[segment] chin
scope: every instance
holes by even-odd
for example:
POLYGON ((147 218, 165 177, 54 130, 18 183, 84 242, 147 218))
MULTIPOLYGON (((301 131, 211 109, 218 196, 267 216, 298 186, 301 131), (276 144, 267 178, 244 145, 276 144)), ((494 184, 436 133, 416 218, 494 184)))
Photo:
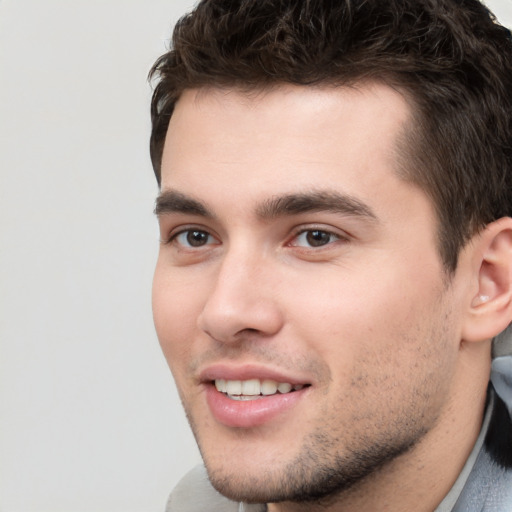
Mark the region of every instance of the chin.
POLYGON ((211 483, 217 491, 232 500, 249 503, 308 502, 325 504, 338 499, 340 495, 348 493, 362 485, 391 462, 409 451, 422 436, 405 439, 395 439, 391 442, 370 445, 355 452, 333 453, 331 444, 320 435, 314 435, 314 439, 304 444, 299 455, 287 462, 280 456, 258 458, 245 455, 229 464, 230 459, 219 454, 217 461, 210 461, 205 457, 205 463, 211 483))

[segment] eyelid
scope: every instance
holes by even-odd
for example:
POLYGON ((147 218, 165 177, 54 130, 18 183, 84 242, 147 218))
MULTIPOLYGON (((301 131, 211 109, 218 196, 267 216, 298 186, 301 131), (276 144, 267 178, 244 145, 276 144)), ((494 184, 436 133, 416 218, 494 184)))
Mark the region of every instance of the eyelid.
MULTIPOLYGON (((160 240, 163 245, 170 245, 175 242, 177 237, 184 233, 191 231, 200 231, 206 233, 218 242, 219 242, 219 237, 210 229, 198 224, 190 224, 186 225, 182 225, 174 227, 165 237, 160 240)), ((206 244, 209 246, 210 244, 206 244)))
POLYGON ((346 232, 336 228, 320 224, 313 224, 311 225, 302 225, 295 228, 292 233, 286 245, 293 247, 301 248, 307 250, 311 250, 318 251, 331 246, 336 242, 341 241, 346 241, 350 240, 350 236, 346 232), (319 231, 334 236, 337 240, 328 243, 322 246, 314 247, 306 247, 298 245, 293 245, 293 241, 303 234, 312 231, 319 231))

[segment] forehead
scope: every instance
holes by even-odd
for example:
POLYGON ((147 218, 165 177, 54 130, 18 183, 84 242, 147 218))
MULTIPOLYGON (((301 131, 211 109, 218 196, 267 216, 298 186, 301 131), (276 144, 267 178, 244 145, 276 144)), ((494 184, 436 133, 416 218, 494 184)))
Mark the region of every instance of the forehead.
POLYGON ((410 113, 408 104, 397 91, 381 84, 369 84, 356 87, 308 87, 285 85, 264 91, 248 93, 240 90, 212 88, 186 91, 177 103, 168 128, 162 163, 162 190, 175 189, 186 194, 214 200, 217 196, 234 202, 237 197, 246 205, 248 200, 262 201, 272 194, 295 193, 310 189, 334 189, 363 199, 376 193, 384 180, 397 180, 397 142, 410 113))

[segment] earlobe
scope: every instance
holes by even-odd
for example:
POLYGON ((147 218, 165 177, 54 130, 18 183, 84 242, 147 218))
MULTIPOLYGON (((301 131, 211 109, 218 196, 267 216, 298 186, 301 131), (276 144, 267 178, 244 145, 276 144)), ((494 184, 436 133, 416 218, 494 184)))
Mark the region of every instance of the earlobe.
POLYGON ((463 329, 462 337, 464 341, 475 342, 487 340, 492 338, 504 330, 512 321, 512 218, 505 217, 489 224, 482 232, 475 236, 472 247, 473 257, 473 267, 477 275, 477 290, 471 299, 469 309, 463 329))

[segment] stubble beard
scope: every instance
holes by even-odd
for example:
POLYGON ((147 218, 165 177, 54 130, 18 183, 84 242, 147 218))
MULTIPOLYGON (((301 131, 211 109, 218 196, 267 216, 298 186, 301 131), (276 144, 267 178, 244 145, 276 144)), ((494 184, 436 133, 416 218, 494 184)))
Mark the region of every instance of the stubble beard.
MULTIPOLYGON (((217 450, 216 461, 210 460, 208 447, 202 447, 200 431, 188 414, 190 423, 207 469, 210 481, 217 491, 232 500, 239 502, 264 504, 288 502, 306 504, 306 510, 312 510, 315 503, 323 508, 359 494, 370 492, 381 471, 388 471, 392 463, 412 450, 436 425, 442 413, 447 391, 442 380, 435 378, 443 371, 441 361, 435 361, 433 366, 439 365, 432 374, 419 381, 402 396, 403 401, 385 399, 374 409, 365 411, 366 421, 362 423, 360 415, 354 411, 340 424, 340 418, 344 416, 340 406, 349 402, 341 397, 339 409, 324 412, 322 425, 304 436, 295 456, 287 461, 279 460, 277 453, 274 460, 261 463, 260 467, 254 467, 251 459, 247 459, 247 471, 231 468, 229 455, 224 461, 217 450)), ((290 439, 295 435, 291 430, 290 439)), ((249 435, 246 442, 251 443, 249 435)))
MULTIPOLYGON (((312 510, 315 504, 322 508, 371 491, 381 473, 389 471, 392 464, 407 456, 437 425, 443 413, 449 394, 449 375, 451 363, 445 357, 447 345, 453 336, 446 327, 450 325, 450 311, 444 308, 445 314, 443 321, 433 324, 424 339, 432 342, 419 345, 410 341, 406 334, 397 337, 403 341, 402 346, 419 352, 416 357, 424 363, 420 372, 413 368, 402 369, 411 375, 397 383, 391 374, 386 375, 390 380, 374 381, 368 389, 367 383, 372 381, 371 373, 361 373, 345 396, 341 396, 333 409, 323 411, 321 422, 303 438, 295 456, 287 461, 276 459, 256 467, 252 466, 253 461, 247 459, 247 471, 233 470, 229 463, 229 457, 224 461, 219 460, 209 461, 208 447, 202 447, 200 431, 189 414, 188 418, 204 460, 211 484, 222 494, 235 501, 260 504, 288 502, 307 505, 305 510, 312 510), (360 406, 369 393, 381 393, 383 399, 362 410, 360 406), (347 412, 347 404, 353 405, 347 412)), ((401 368, 397 360, 396 369, 401 368)), ((295 435, 291 430, 290 439, 295 435)), ((441 300, 439 307, 444 309, 441 300)))
MULTIPOLYGON (((274 460, 261 463, 260 467, 253 467, 249 456, 247 463, 247 472, 234 469, 230 466, 229 456, 224 460, 210 460, 208 447, 202 447, 199 432, 189 415, 189 420, 205 462, 210 481, 217 491, 234 501, 260 504, 289 502, 310 504, 305 510, 313 510, 313 503, 325 507, 371 490, 380 473, 389 470, 390 465, 413 450, 436 425, 442 413, 448 392, 438 372, 442 372, 443 365, 439 364, 432 375, 425 376, 401 396, 402 401, 383 399, 377 407, 363 412, 354 411, 339 422, 344 414, 343 405, 350 402, 342 396, 339 401, 340 407, 330 411, 324 410, 323 423, 304 436, 295 456, 287 461, 280 460, 277 452, 274 460), (366 417, 362 423, 361 417, 366 417)), ((290 430, 291 440, 295 434, 290 430)), ((434 367, 440 362, 435 360, 434 367)), ((249 435, 247 441, 251 442, 249 435)))
POLYGON ((267 467, 261 468, 256 478, 253 471, 250 475, 232 475, 227 468, 211 468, 206 464, 211 484, 223 495, 235 501, 250 503, 276 503, 285 502, 317 504, 327 506, 349 495, 398 457, 406 453, 422 439, 428 429, 423 428, 414 432, 395 431, 393 437, 369 440, 360 440, 361 449, 332 453, 339 441, 321 433, 310 434, 303 444, 299 456, 282 466, 276 459, 277 470, 267 467))

